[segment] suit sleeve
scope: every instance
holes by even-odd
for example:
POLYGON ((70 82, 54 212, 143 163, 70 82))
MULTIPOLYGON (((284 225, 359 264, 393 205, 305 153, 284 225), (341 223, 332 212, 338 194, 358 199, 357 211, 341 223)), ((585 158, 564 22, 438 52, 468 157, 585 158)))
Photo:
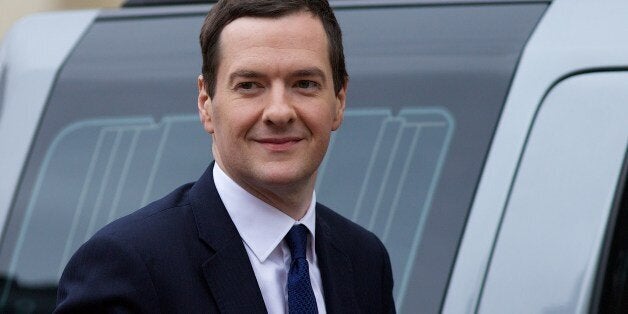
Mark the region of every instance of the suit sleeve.
POLYGON ((159 313, 158 301, 153 283, 145 263, 136 249, 120 240, 110 236, 96 236, 83 245, 70 260, 63 273, 59 283, 57 298, 57 306, 54 313, 159 313))
POLYGON ((382 277, 382 302, 384 313, 396 313, 393 295, 393 278, 391 265, 389 256, 384 244, 378 241, 382 251, 383 262, 382 277))

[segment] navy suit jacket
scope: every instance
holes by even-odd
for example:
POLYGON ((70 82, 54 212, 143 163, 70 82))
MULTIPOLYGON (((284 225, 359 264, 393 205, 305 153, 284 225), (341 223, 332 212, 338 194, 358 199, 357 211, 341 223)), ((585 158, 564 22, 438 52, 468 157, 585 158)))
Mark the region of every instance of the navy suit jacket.
MULTIPOLYGON (((266 308, 242 240, 227 212, 215 187, 211 166, 196 183, 182 186, 164 198, 110 224, 98 232, 76 252, 67 265, 59 284, 56 313, 94 312, 121 313, 266 313, 266 308)), ((322 280, 327 313, 390 313, 395 311, 392 296, 393 283, 389 258, 385 248, 376 236, 337 214, 323 205, 316 204, 316 249, 322 280)))

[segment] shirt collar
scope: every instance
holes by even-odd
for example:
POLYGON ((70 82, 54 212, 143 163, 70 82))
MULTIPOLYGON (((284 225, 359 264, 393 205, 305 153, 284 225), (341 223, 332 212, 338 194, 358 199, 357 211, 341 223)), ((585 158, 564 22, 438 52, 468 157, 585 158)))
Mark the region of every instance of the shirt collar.
POLYGON ((245 190, 234 181, 215 163, 213 169, 213 175, 215 184, 220 197, 245 244, 251 249, 260 262, 264 262, 275 248, 279 245, 292 226, 299 223, 305 225, 311 233, 311 239, 308 243, 311 249, 315 247, 315 211, 316 197, 313 191, 312 200, 306 213, 300 221, 295 220, 278 209, 262 201, 245 190))

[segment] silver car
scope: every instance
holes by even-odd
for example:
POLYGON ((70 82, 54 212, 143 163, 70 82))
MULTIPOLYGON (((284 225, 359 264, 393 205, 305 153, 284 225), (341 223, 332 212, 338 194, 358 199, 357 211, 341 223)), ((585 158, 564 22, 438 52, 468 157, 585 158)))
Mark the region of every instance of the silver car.
MULTIPOLYGON (((618 0, 598 1, 572 0, 540 1, 524 0, 353 0, 332 2, 342 28, 350 81, 345 122, 335 134, 318 176, 317 199, 376 233, 389 249, 394 274, 396 307, 400 313, 628 313, 628 2, 618 0)), ((196 81, 201 61, 197 38, 208 4, 168 4, 141 6, 132 1, 121 9, 47 13, 30 16, 15 24, 0 49, 0 312, 30 313, 49 312, 54 306, 58 279, 71 254, 100 227, 187 182, 196 180, 211 159, 211 139, 204 133, 196 113, 196 81)))

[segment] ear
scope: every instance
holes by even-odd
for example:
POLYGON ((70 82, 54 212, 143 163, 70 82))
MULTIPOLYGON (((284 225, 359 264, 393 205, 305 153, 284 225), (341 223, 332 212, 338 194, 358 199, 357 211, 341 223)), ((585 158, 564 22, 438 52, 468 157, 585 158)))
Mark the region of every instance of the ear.
POLYGON ((214 130, 212 120, 212 114, 211 99, 206 89, 204 79, 202 75, 199 75, 198 80, 198 107, 199 117, 204 128, 208 133, 213 134, 214 130))
POLYGON ((338 129, 342 123, 345 109, 346 97, 347 90, 348 84, 348 80, 346 80, 343 85, 339 92, 335 95, 335 112, 334 119, 332 127, 332 132, 338 129))

